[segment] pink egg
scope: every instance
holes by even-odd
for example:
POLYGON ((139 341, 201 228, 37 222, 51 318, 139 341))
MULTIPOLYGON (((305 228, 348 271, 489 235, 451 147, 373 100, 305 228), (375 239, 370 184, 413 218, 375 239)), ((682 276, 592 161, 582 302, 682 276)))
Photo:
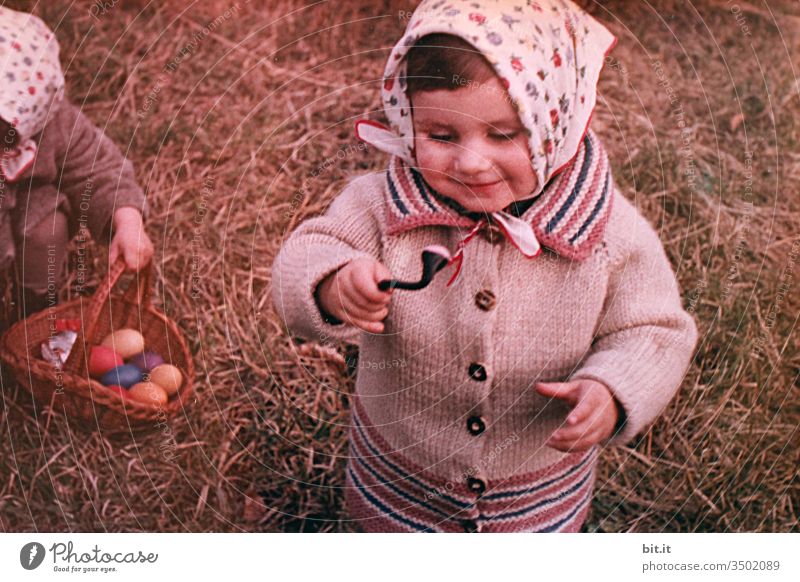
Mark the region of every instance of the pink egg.
POLYGON ((111 347, 120 355, 124 358, 128 358, 143 351, 145 346, 144 338, 141 333, 133 329, 128 328, 124 328, 116 331, 107 336, 101 343, 101 345, 111 347))
POLYGON ((99 378, 112 369, 123 364, 123 360, 112 348, 105 346, 92 346, 90 351, 88 367, 90 376, 94 378, 99 378))
POLYGON ((153 369, 150 375, 150 380, 165 390, 167 394, 171 396, 177 393, 183 384, 183 378, 182 374, 178 368, 169 364, 164 364, 153 369))

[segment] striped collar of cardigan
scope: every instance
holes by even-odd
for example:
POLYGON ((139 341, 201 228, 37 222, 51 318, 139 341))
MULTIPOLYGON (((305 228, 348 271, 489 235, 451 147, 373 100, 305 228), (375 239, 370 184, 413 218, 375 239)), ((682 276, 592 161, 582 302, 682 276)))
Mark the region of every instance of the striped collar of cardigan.
MULTIPOLYGON (((457 262, 460 268, 464 247, 480 229, 492 223, 497 224, 512 243, 527 259, 539 255, 541 245, 570 260, 583 260, 589 255, 593 247, 600 242, 611 211, 614 187, 606 152, 597 136, 591 131, 587 131, 575 156, 518 218, 507 210, 486 214, 467 212, 456 203, 431 189, 418 172, 397 156, 392 157, 387 171, 386 190, 388 214, 387 219, 387 234, 398 234, 421 226, 442 225, 467 229, 467 233, 460 242, 451 262, 457 262)), ((517 207, 523 206, 525 202, 518 202, 517 207)))

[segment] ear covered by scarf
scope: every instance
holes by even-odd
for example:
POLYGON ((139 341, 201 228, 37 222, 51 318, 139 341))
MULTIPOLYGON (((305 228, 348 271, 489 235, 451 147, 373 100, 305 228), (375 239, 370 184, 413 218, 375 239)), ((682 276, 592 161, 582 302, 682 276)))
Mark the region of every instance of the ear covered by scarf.
POLYGON ((0 100, 0 118, 13 127, 17 137, 16 147, 1 143, 0 170, 7 181, 15 181, 33 163, 36 153, 36 143, 32 138, 42 131, 48 118, 63 98, 64 78, 59 59, 59 46, 52 32, 37 16, 0 7, 0 100))
POLYGON ((460 262, 464 246, 479 228, 490 221, 496 223, 525 257, 538 256, 541 244, 568 258, 581 260, 601 237, 610 211, 614 190, 607 159, 601 143, 588 128, 597 97, 597 83, 606 56, 617 40, 606 28, 569 0, 423 0, 410 20, 406 32, 392 50, 383 76, 382 99, 390 128, 368 120, 356 123, 356 137, 393 156, 387 175, 386 194, 391 212, 389 224, 394 233, 425 224, 443 224, 471 227, 454 254, 454 261, 460 262), (475 47, 492 65, 528 133, 532 167, 538 178, 538 189, 529 196, 536 201, 520 218, 501 210, 478 220, 454 217, 452 211, 440 205, 415 167, 414 136, 410 99, 406 90, 406 54, 422 36, 437 33, 454 34, 475 47))

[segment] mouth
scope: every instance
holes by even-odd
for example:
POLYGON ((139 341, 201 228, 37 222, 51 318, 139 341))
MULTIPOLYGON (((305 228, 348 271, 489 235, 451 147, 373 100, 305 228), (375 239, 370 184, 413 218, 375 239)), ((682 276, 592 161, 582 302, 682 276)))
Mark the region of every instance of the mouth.
POLYGON ((461 185, 470 189, 477 190, 485 190, 503 183, 503 180, 497 180, 497 181, 481 183, 474 183, 460 182, 461 185))

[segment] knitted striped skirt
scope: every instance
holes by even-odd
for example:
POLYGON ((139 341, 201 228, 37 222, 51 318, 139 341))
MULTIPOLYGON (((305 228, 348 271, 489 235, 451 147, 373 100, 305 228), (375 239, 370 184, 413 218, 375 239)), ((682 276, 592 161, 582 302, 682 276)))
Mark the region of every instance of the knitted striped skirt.
POLYGON ((485 492, 478 496, 467 488, 466 484, 447 481, 430 474, 395 452, 373 428, 356 397, 350 436, 350 457, 347 469, 346 498, 350 519, 365 532, 577 532, 585 520, 590 506, 594 486, 597 448, 585 453, 570 454, 558 463, 539 471, 487 483, 485 492))

